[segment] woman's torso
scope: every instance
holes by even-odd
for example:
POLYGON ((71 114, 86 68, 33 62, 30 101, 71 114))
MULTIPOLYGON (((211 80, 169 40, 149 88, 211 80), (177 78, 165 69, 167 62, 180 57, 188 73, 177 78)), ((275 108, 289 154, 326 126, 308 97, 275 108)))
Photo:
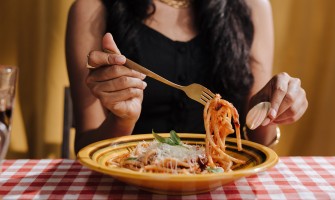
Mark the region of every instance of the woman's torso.
MULTIPOLYGON (((190 20, 192 17, 184 21, 179 18, 186 26, 180 26, 179 22, 175 21, 177 25, 173 27, 173 22, 161 29, 158 28, 166 18, 162 19, 158 17, 157 13, 163 13, 156 10, 153 16, 149 17, 157 26, 153 26, 148 22, 148 18, 143 18, 146 25, 139 21, 139 18, 135 17, 130 13, 124 15, 120 12, 107 20, 107 31, 110 31, 115 37, 116 43, 121 51, 121 53, 171 81, 181 85, 187 85, 193 83, 201 83, 214 92, 218 91, 222 97, 233 103, 240 113, 244 108, 243 103, 245 101, 247 93, 242 89, 242 95, 233 89, 228 90, 229 84, 223 85, 223 80, 233 81, 231 77, 236 77, 237 73, 229 66, 230 72, 234 72, 233 76, 227 75, 225 68, 228 62, 222 62, 226 59, 222 52, 218 54, 208 47, 208 43, 213 45, 211 38, 208 38, 208 32, 205 32, 207 36, 201 34, 201 30, 195 29, 194 21, 190 20), (179 42, 172 39, 171 34, 166 34, 166 30, 176 30, 176 28, 187 27, 185 32, 189 34, 181 38, 194 38, 185 42, 179 42), (220 68, 219 73, 213 74, 214 68, 218 66, 217 62, 213 63, 213 59, 221 59, 220 68), (225 88, 223 95, 221 88, 225 88), (213 55, 220 56, 213 58, 213 55)), ((187 97, 183 92, 170 87, 150 78, 145 78, 148 85, 144 92, 143 106, 141 114, 133 132, 134 134, 151 132, 153 130, 157 132, 168 132, 173 129, 179 132, 204 132, 203 117, 203 106, 187 97)), ((128 6, 133 5, 142 6, 135 4, 124 4, 121 0, 117 5, 124 5, 113 7, 115 9, 128 9, 128 6)), ((132 12, 144 9, 132 7, 132 12)), ((247 66, 239 62, 234 62, 242 66, 247 66)), ((230 84, 235 88, 240 85, 234 84, 230 84)), ((222 44, 218 44, 215 48, 220 48, 222 44)), ((244 82, 238 81, 243 85, 246 79, 242 78, 244 82)), ((242 55, 238 61, 245 59, 242 55)), ((244 119, 244 113, 242 112, 242 119, 244 119)), ((183 13, 184 17, 189 13, 183 13)), ((180 28, 176 32, 180 32, 180 28)), ((230 50, 228 47, 228 54, 230 50)))
MULTIPOLYGON (((201 44, 201 38, 200 34, 189 41, 185 42, 174 41, 157 31, 143 24, 140 24, 136 42, 138 48, 136 61, 152 71, 175 83, 182 85, 187 85, 193 83, 205 84, 209 78, 208 73, 206 50, 201 44)), ((191 132, 204 133, 203 116, 203 105, 188 98, 184 92, 168 86, 151 78, 147 77, 145 81, 148 85, 144 92, 144 96, 142 106, 142 112, 133 132, 134 134, 145 133, 149 133, 153 130, 156 132, 168 132, 172 130, 179 132, 191 132)), ((119 45, 120 50, 124 55, 132 57, 132 55, 128 55, 127 47, 119 45)))

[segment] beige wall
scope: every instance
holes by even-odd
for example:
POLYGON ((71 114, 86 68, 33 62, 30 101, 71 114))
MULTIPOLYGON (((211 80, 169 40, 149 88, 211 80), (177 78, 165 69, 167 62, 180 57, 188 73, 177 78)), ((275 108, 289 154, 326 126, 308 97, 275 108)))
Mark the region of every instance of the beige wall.
POLYGON ((63 106, 63 89, 68 83, 65 61, 64 45, 65 29, 67 13, 72 0, 61 1, 57 0, 0 0, 0 63, 16 65, 20 68, 20 74, 13 123, 13 130, 11 142, 11 148, 8 157, 29 157, 33 158, 52 157, 58 157, 60 153, 59 146, 61 142, 63 106))
POLYGON ((335 42, 335 13, 333 9, 335 6, 335 1, 331 0, 271 0, 273 9, 274 17, 276 39, 275 58, 274 66, 276 71, 286 71, 295 76, 301 78, 303 86, 306 90, 309 103, 309 107, 304 117, 297 124, 286 126, 282 126, 283 133, 282 140, 277 149, 280 155, 335 155, 335 146, 333 143, 335 140, 335 119, 333 115, 335 114, 335 42))
MULTIPOLYGON (((20 69, 20 78, 14 113, 14 120, 10 151, 7 158, 42 158, 59 157, 62 129, 63 89, 68 83, 64 52, 64 41, 67 13, 72 0, 61 1, 57 0, 0 0, 0 64, 6 64, 17 65, 20 69)), ((275 72, 286 71, 292 75, 301 78, 303 86, 306 89, 310 105, 306 115, 296 124, 282 127, 282 140, 276 149, 279 155, 335 155, 335 130, 334 126, 335 100, 335 80, 335 13, 332 9, 335 5, 335 1, 331 0, 271 0, 273 7, 276 39, 275 60, 274 64, 275 72)))

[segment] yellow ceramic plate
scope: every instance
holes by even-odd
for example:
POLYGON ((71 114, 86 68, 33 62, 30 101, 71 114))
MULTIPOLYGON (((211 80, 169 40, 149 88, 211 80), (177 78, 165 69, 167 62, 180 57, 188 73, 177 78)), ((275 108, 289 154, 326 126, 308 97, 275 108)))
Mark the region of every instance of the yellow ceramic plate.
MULTIPOLYGON (((277 154, 269 148, 249 141, 242 140, 243 150, 241 151, 237 150, 235 138, 228 138, 226 142, 227 147, 226 152, 236 158, 247 161, 244 165, 234 165, 234 170, 231 172, 212 174, 190 175, 166 174, 145 173, 137 172, 125 168, 113 167, 109 166, 108 160, 116 155, 126 153, 135 147, 139 141, 153 141, 153 134, 144 134, 142 135, 135 135, 127 136, 105 140, 94 143, 82 149, 78 154, 78 158, 81 163, 93 170, 110 175, 116 179, 135 186, 144 190, 156 193, 167 194, 182 194, 182 195, 206 192, 232 182, 242 177, 245 177, 263 171, 275 165, 278 160, 277 154)), ((204 144, 205 134, 186 134, 178 134, 183 142, 189 144, 204 144)), ((170 137, 168 133, 158 135, 165 137, 170 137)))

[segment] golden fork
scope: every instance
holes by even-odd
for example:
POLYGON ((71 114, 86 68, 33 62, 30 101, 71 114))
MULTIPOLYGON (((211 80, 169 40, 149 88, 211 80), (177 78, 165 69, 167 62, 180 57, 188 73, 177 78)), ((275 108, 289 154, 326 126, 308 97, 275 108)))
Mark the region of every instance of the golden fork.
POLYGON ((215 94, 205 87, 199 84, 195 83, 191 84, 187 86, 184 86, 176 84, 164 78, 144 67, 140 65, 129 59, 126 59, 126 61, 125 66, 131 69, 135 70, 144 74, 152 78, 168 85, 177 89, 179 89, 185 92, 188 97, 204 105, 210 100, 215 97, 215 94))

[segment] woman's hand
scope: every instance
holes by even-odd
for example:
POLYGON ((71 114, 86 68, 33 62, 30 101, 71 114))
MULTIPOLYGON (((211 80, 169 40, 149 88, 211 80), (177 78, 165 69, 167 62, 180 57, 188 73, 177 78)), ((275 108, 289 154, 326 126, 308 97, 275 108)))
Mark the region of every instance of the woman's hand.
POLYGON ((267 101, 271 102, 271 107, 266 118, 261 125, 265 126, 269 124, 288 124, 292 123, 296 121, 303 115, 306 110, 308 106, 308 102, 306 96, 305 90, 301 87, 301 83, 300 79, 291 77, 286 73, 281 73, 276 75, 256 94, 251 98, 250 103, 250 107, 262 101, 267 101))
POLYGON ((87 85, 90 89, 93 95, 99 99, 104 107, 114 114, 118 118, 127 120, 136 121, 139 117, 141 110, 141 106, 143 98, 143 91, 146 87, 147 84, 143 81, 146 75, 130 69, 124 66, 126 59, 120 52, 115 43, 111 34, 107 32, 102 40, 102 48, 114 53, 109 53, 101 51, 91 51, 88 57, 88 65, 92 67, 86 80, 87 85))

